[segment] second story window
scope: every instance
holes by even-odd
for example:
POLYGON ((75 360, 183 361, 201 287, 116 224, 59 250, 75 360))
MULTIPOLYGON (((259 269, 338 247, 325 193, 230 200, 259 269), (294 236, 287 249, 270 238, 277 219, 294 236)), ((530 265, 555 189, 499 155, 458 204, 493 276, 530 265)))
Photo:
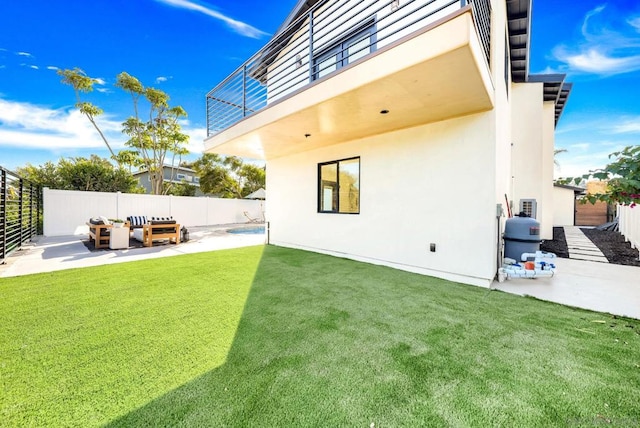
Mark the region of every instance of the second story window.
POLYGON ((320 52, 314 59, 313 81, 327 75, 375 51, 375 30, 373 24, 371 26, 351 36, 327 49, 320 52))

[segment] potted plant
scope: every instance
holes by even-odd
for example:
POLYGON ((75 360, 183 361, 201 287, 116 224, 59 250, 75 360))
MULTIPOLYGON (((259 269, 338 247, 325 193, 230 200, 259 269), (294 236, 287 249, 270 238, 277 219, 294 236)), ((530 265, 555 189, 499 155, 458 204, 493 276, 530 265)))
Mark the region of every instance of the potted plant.
POLYGON ((121 219, 109 219, 109 221, 111 221, 114 227, 119 228, 123 227, 125 222, 121 219))

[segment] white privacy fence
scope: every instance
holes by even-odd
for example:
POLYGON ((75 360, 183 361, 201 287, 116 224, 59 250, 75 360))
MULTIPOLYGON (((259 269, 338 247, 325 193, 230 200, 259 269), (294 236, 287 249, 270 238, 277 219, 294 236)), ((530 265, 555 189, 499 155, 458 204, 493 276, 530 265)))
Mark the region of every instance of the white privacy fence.
POLYGON ((200 226, 248 222, 248 218, 244 213, 253 219, 263 219, 264 201, 256 200, 198 197, 164 196, 140 194, 110 193, 55 190, 45 188, 43 192, 44 223, 43 232, 45 236, 57 236, 89 233, 86 223, 90 218, 99 216, 124 219, 131 215, 163 217, 172 216, 180 225, 191 226, 200 226))
POLYGON ((632 208, 628 206, 618 206, 619 226, 620 233, 624 235, 626 240, 630 242, 633 248, 640 248, 640 205, 636 206, 632 208))

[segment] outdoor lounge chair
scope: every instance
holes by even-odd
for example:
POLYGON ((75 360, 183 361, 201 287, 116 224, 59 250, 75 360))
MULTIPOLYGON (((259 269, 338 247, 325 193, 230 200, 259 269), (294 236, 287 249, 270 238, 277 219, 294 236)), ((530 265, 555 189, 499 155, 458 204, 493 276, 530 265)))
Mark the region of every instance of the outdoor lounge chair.
POLYGON ((244 211, 243 213, 245 217, 249 220, 250 223, 262 223, 262 220, 259 218, 253 218, 249 215, 248 211, 244 211))
POLYGON ((110 230, 113 226, 108 221, 106 225, 104 220, 99 218, 91 218, 86 224, 89 228, 89 242, 93 241, 96 249, 102 248, 106 248, 109 246, 110 230))
MULTIPOLYGON (((114 226, 114 224, 105 217, 100 216, 96 218, 91 218, 86 224, 89 228, 89 241, 94 243, 94 247, 97 249, 110 247, 110 239, 111 231, 114 226)), ((128 228, 129 228, 129 223, 128 221, 122 226, 128 228)))

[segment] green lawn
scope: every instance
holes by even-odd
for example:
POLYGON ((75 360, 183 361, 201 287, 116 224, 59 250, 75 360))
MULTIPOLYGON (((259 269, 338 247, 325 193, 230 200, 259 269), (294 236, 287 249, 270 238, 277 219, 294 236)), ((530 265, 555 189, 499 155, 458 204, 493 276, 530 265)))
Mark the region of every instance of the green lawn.
POLYGON ((0 426, 184 426, 295 427, 506 426, 640 426, 640 323, 385 268, 317 254, 268 246, 246 248, 4 279, 0 281, 0 426))

